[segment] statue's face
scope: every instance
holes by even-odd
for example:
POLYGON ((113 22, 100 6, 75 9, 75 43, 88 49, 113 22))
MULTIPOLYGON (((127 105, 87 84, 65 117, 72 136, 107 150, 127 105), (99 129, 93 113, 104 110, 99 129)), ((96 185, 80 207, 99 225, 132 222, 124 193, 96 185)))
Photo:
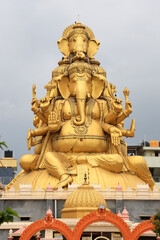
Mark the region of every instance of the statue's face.
POLYGON ((72 35, 69 39, 68 44, 69 48, 69 52, 72 53, 80 52, 87 53, 88 45, 88 38, 83 34, 76 34, 72 35))
POLYGON ((78 98, 83 99, 84 102, 87 96, 87 94, 91 94, 92 89, 92 85, 91 76, 87 75, 88 74, 83 74, 83 76, 78 76, 80 75, 75 74, 73 78, 70 78, 68 85, 70 93, 72 96, 76 96, 78 98))

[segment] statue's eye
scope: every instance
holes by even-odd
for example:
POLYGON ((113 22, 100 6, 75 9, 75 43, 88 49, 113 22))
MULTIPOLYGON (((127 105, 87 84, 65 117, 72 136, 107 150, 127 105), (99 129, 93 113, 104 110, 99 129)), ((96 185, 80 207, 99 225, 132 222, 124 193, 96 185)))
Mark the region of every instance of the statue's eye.
POLYGON ((76 39, 74 37, 73 42, 76 42, 76 39))
POLYGON ((85 38, 84 40, 83 38, 83 42, 86 42, 85 38))

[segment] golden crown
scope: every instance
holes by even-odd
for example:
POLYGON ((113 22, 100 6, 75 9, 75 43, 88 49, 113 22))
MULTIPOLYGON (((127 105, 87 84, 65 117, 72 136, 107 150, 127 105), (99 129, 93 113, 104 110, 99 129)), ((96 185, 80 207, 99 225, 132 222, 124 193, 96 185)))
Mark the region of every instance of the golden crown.
POLYGON ((66 28, 63 33, 62 38, 68 38, 72 36, 73 34, 78 33, 84 34, 90 39, 95 38, 93 31, 91 29, 84 25, 79 22, 76 23, 71 25, 66 28))
POLYGON ((88 73, 90 76, 92 72, 92 69, 90 65, 91 64, 89 64, 85 62, 77 61, 79 62, 75 62, 70 65, 68 69, 69 74, 70 76, 75 73, 79 73, 80 74, 84 73, 88 73))

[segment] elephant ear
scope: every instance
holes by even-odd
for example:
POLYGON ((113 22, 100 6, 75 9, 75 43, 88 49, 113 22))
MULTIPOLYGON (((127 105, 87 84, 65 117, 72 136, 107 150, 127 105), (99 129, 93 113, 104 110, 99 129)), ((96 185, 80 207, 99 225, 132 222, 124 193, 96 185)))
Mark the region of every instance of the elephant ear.
POLYGON ((100 42, 97 40, 93 38, 94 39, 90 39, 89 42, 89 44, 88 48, 87 53, 89 57, 89 58, 93 58, 94 54, 95 55, 99 48, 100 42))
POLYGON ((58 81, 58 86, 60 93, 64 99, 66 99, 70 96, 70 92, 68 86, 68 77, 66 76, 62 76, 58 81))
POLYGON ((92 97, 95 99, 99 98, 104 88, 105 83, 105 79, 106 80, 104 76, 96 74, 96 75, 93 76, 92 81, 92 97))
POLYGON ((70 53, 69 50, 68 43, 68 39, 64 38, 60 38, 57 42, 59 50, 60 50, 62 54, 63 54, 67 57, 68 57, 70 53))

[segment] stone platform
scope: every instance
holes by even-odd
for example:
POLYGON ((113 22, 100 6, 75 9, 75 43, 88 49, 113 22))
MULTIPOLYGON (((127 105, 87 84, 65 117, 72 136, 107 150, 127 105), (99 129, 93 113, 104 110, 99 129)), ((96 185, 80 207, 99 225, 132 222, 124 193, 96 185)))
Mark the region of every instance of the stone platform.
MULTIPOLYGON (((82 165, 77 165, 77 168, 72 170, 73 184, 72 182, 73 185, 82 184, 84 181, 84 174, 88 175, 87 176, 87 181, 92 185, 101 185, 101 190, 103 191, 108 187, 113 190, 115 190, 118 182, 125 191, 129 186, 132 190, 136 190, 137 186, 137 184, 145 184, 143 180, 142 180, 138 177, 137 176, 126 171, 127 172, 116 173, 107 171, 99 167, 90 167, 92 166, 88 164, 80 164, 82 165)), ((56 178, 52 176, 44 169, 40 170, 34 170, 30 172, 25 172, 22 170, 18 176, 7 186, 7 190, 9 190, 11 186, 13 186, 15 190, 19 190, 19 184, 30 184, 32 181, 32 190, 36 190, 39 187, 44 190, 47 188, 48 184, 49 184, 55 189, 57 189, 57 184, 59 180, 56 178)))

